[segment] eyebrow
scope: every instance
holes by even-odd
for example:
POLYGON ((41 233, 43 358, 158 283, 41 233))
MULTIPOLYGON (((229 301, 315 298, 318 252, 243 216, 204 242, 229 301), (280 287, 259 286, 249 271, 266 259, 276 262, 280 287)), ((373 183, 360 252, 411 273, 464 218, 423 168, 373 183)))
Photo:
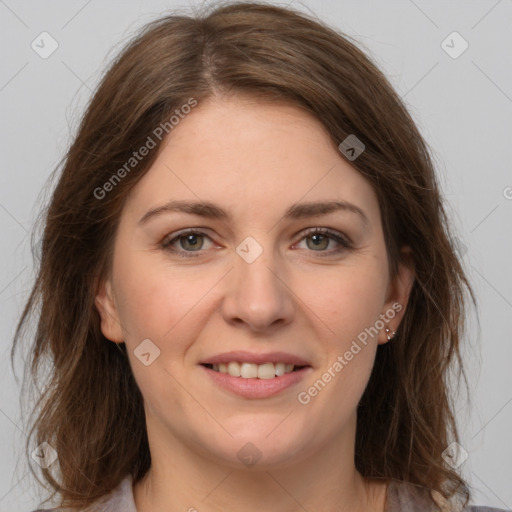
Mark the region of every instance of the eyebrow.
MULTIPOLYGON (((199 216, 211 219, 216 219, 225 221, 230 219, 230 214, 220 206, 208 201, 202 201, 198 202, 182 200, 173 200, 164 205, 153 208, 146 212, 139 221, 139 225, 145 223, 150 219, 165 213, 180 212, 199 216)), ((355 214, 360 217, 366 226, 370 226, 370 221, 362 209, 355 205, 346 201, 338 200, 333 201, 315 202, 297 203, 290 206, 286 211, 283 217, 285 219, 301 219, 316 216, 329 214, 336 211, 345 211, 355 214)))

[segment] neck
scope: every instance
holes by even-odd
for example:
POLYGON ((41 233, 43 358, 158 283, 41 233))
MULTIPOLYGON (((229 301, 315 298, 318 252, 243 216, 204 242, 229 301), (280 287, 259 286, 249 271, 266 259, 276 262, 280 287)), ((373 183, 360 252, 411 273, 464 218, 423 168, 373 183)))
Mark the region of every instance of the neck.
POLYGON ((150 445, 152 460, 151 468, 142 480, 135 485, 133 490, 137 512, 167 512, 171 510, 182 510, 190 512, 225 512, 236 508, 248 512, 299 512, 310 510, 321 512, 383 512, 385 508, 386 486, 384 480, 365 480, 356 469, 353 462, 353 440, 350 435, 341 436, 323 450, 316 447, 300 458, 279 463, 265 464, 263 459, 253 466, 241 469, 227 462, 223 464, 207 453, 200 453, 196 446, 188 446, 167 435, 165 446, 158 444, 150 445))

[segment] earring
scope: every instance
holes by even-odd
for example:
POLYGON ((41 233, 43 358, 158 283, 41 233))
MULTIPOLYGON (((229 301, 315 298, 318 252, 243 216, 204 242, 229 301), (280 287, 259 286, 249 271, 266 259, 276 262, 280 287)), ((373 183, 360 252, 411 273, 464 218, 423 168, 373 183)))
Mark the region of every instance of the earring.
POLYGON ((396 334, 396 332, 395 331, 391 331, 392 333, 391 337, 389 334, 390 330, 390 329, 386 327, 385 329, 386 333, 386 334, 388 341, 392 339, 396 334))

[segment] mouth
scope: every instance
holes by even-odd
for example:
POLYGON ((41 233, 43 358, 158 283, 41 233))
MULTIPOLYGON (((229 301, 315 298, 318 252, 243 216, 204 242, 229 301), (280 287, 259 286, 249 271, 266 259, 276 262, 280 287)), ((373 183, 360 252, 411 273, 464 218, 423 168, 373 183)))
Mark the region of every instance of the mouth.
POLYGON ((200 361, 198 365, 215 386, 245 399, 263 399, 272 397, 281 393, 288 389, 292 389, 305 379, 314 370, 309 360, 297 355, 282 351, 259 353, 252 351, 238 350, 210 356, 200 361))
POLYGON ((261 364, 247 363, 240 363, 233 361, 229 363, 203 363, 199 365, 214 385, 219 388, 232 394, 245 399, 266 399, 278 395, 288 389, 292 389, 300 384, 314 369, 308 365, 298 365, 279 363, 265 363, 261 364))
POLYGON ((201 365, 215 372, 244 379, 256 379, 269 380, 277 378, 287 374, 300 371, 305 368, 309 368, 309 365, 297 365, 286 363, 275 363, 269 362, 262 364, 249 363, 243 362, 232 361, 228 363, 218 363, 214 364, 208 363, 202 363, 201 365))

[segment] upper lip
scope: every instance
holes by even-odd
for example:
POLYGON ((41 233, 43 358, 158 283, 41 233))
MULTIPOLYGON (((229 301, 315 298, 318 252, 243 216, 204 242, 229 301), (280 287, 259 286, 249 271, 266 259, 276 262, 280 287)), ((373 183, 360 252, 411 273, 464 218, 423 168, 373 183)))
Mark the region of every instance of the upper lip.
POLYGON ((259 353, 255 353, 244 351, 233 351, 215 355, 200 362, 200 364, 217 364, 222 363, 226 364, 230 362, 246 362, 260 365, 268 362, 279 363, 292 364, 296 366, 311 366, 308 362, 300 357, 295 355, 283 352, 259 353))

